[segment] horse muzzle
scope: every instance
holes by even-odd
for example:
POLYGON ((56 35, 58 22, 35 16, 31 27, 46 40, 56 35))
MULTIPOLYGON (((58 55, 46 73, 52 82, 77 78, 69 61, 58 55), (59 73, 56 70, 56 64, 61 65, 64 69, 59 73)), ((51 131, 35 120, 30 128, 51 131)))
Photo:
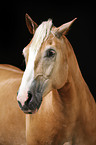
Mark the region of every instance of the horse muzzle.
MULTIPOLYGON (((26 98, 23 104, 21 103, 20 99, 17 99, 19 106, 24 113, 29 114, 33 114, 37 112, 41 105, 42 101, 42 97, 45 89, 47 85, 48 80, 42 77, 38 77, 40 78, 37 78, 33 80, 29 89, 26 94, 28 95, 24 97, 26 98)), ((19 98, 19 92, 18 90, 18 94, 17 98, 19 98)))

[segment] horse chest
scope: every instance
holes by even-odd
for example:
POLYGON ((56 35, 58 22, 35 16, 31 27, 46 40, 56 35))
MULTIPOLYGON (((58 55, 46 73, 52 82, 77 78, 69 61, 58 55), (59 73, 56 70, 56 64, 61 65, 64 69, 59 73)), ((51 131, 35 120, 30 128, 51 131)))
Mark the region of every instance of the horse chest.
POLYGON ((62 135, 63 133, 61 134, 62 131, 59 130, 58 125, 57 127, 54 125, 50 123, 52 122, 47 123, 49 122, 40 122, 42 121, 35 123, 33 120, 33 123, 29 129, 27 131, 27 141, 29 144, 27 145, 33 145, 32 143, 36 144, 37 145, 41 144, 44 145, 63 145, 61 144, 62 140, 62 135))
POLYGON ((66 125, 62 124, 61 119, 60 119, 58 115, 58 117, 54 115, 55 114, 50 111, 52 111, 50 107, 52 106, 48 107, 50 108, 46 108, 49 109, 47 113, 46 110, 44 114, 44 108, 42 107, 41 111, 31 116, 29 115, 27 115, 26 119, 27 135, 27 141, 29 144, 27 145, 32 145, 33 142, 34 144, 38 145, 40 144, 45 145, 62 145, 63 143, 64 134, 63 129, 65 126, 66 125))

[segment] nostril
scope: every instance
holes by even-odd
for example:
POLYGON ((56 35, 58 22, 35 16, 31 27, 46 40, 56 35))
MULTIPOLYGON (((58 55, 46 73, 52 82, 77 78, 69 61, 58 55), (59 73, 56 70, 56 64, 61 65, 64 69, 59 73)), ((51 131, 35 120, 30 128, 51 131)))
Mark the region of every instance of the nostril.
POLYGON ((32 98, 32 94, 29 90, 28 93, 28 98, 32 98))
POLYGON ((32 99, 32 94, 29 90, 28 93, 28 98, 25 102, 25 106, 26 104, 27 106, 32 99))

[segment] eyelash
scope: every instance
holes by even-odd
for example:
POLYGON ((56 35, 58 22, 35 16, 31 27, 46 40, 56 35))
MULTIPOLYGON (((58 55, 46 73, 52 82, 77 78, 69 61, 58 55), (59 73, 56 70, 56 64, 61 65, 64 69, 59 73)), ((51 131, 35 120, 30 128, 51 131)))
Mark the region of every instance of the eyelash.
POLYGON ((46 55, 45 56, 49 58, 50 58, 54 57, 56 53, 55 50, 51 49, 49 49, 46 51, 46 55))

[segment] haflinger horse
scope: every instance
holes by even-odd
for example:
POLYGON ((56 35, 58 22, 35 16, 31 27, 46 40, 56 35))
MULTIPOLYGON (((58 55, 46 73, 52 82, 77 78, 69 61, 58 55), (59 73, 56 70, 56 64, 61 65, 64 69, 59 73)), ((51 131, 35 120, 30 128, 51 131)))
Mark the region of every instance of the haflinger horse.
POLYGON ((51 18, 47 21, 43 22, 39 26, 32 20, 28 14, 26 14, 26 23, 30 33, 34 34, 33 38, 28 45, 24 48, 23 53, 25 57, 26 64, 26 68, 24 73, 20 70, 11 66, 0 66, 0 129, 0 143, 6 145, 26 145, 24 144, 31 145, 96 145, 96 104, 88 87, 86 83, 83 78, 79 68, 77 60, 72 47, 65 35, 68 31, 76 19, 64 24, 57 28, 58 27, 53 26, 51 18), (18 108, 16 100, 16 91, 18 90, 17 100, 21 110, 18 108), (26 115, 26 139, 25 136, 25 119, 24 112, 26 115))
POLYGON ((29 15, 26 14, 26 23, 29 30, 31 34, 34 33, 33 38, 28 45, 23 51, 26 61, 27 66, 22 78, 21 84, 18 93, 17 99, 20 107, 23 112, 27 114, 26 117, 26 139, 28 145, 62 145, 65 143, 72 145, 96 145, 96 104, 87 85, 84 80, 80 71, 73 49, 71 45, 65 36, 68 31, 70 27, 76 19, 76 18, 69 22, 64 24, 57 28, 52 24, 52 20, 50 18, 48 21, 42 22, 39 26, 31 19, 29 15))

